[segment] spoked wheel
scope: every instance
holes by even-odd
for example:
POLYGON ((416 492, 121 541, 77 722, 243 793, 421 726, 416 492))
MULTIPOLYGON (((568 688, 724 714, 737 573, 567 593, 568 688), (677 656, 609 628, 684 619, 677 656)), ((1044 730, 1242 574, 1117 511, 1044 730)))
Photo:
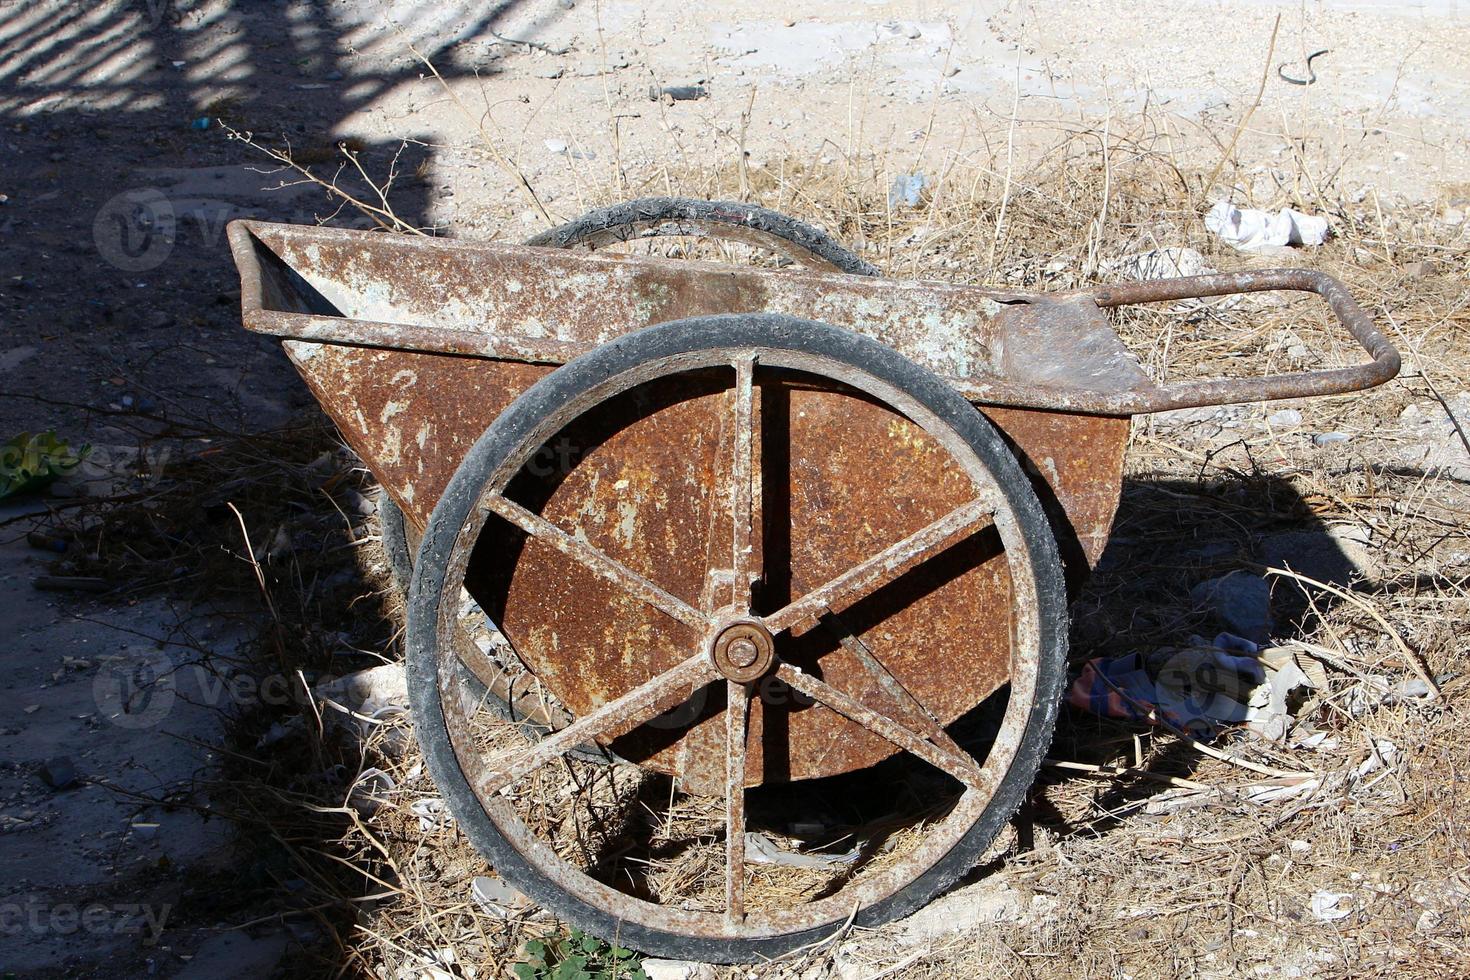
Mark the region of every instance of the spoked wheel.
POLYGON ((1023 798, 1050 737, 1065 664, 1065 594, 1054 539, 1028 481, 984 417, 934 376, 878 343, 832 326, 770 314, 676 320, 623 337, 557 370, 520 397, 477 441, 435 509, 420 549, 408 610, 408 672, 416 730, 431 772, 464 832, 503 876, 562 917, 607 938, 660 955, 729 962, 776 956, 826 937, 847 920, 871 926, 912 911, 972 867, 1023 798), (453 636, 466 590, 576 720, 538 740, 503 722, 460 682, 453 636), (583 765, 569 753, 592 742, 617 752, 613 765, 583 765))
MULTIPOLYGON (((655 240, 684 239, 695 256, 730 242, 807 268, 876 277, 880 271, 854 254, 826 232, 778 212, 749 204, 670 197, 643 198, 598 209, 530 238, 524 243, 532 246, 597 249, 653 244, 655 240)), ((380 491, 378 502, 383 545, 395 586, 406 593, 418 541, 399 508, 386 493, 380 491)))

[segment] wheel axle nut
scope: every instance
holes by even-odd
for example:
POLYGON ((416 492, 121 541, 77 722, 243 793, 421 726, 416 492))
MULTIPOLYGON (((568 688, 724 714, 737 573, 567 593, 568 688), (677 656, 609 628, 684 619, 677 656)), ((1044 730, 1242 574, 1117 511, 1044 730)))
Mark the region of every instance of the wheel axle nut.
POLYGON ((742 619, 734 622, 726 622, 710 639, 709 653, 714 666, 727 678, 736 682, 747 683, 758 679, 771 669, 775 661, 774 641, 770 633, 758 619, 742 619))
POLYGON ((749 667, 755 662, 759 654, 754 642, 746 637, 739 637, 730 643, 726 651, 727 657, 731 664, 738 667, 749 667))

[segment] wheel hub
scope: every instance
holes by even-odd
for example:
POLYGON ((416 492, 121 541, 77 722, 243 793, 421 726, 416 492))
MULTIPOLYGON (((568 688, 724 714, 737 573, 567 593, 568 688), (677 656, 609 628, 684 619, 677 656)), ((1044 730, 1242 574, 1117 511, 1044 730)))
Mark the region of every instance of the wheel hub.
POLYGON ((760 621, 753 619, 743 619, 723 624, 715 630, 709 646, 711 660, 717 669, 730 680, 746 683, 759 679, 771 669, 775 662, 774 642, 770 632, 760 621))

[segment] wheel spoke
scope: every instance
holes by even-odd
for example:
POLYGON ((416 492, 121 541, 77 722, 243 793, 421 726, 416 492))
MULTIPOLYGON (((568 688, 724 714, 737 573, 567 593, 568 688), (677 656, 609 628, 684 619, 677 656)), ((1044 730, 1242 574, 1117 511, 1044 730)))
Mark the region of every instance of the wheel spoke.
POLYGON ((985 499, 975 499, 957 508, 946 515, 782 608, 763 620, 772 633, 777 633, 809 620, 817 619, 829 608, 866 595, 943 550, 994 511, 985 499))
POLYGON ((754 509, 755 491, 761 480, 757 461, 754 416, 754 356, 745 356, 736 360, 735 420, 734 457, 731 473, 732 493, 733 552, 732 557, 733 581, 733 604, 742 611, 749 612, 751 605, 751 587, 760 572, 754 553, 756 515, 754 509))
POLYGON ((731 680, 727 682, 726 732, 727 736, 726 849, 726 896, 727 918, 731 923, 740 923, 744 918, 745 854, 745 790, 747 755, 747 736, 750 689, 748 685, 731 680))
POLYGON ((955 778, 966 786, 988 792, 993 789, 973 759, 939 747, 895 720, 870 708, 851 696, 787 663, 783 663, 777 670, 777 676, 795 689, 818 701, 857 724, 877 734, 955 778))
POLYGON ((841 645, 871 677, 882 692, 890 698, 896 707, 902 707, 913 725, 924 736, 943 749, 956 753, 963 751, 948 734, 941 723, 876 657, 864 642, 834 613, 829 610, 822 615, 820 621, 836 635, 841 645))
POLYGON ((695 685, 708 682, 718 676, 703 653, 694 656, 597 709, 523 751, 510 762, 484 774, 479 781, 479 790, 485 794, 493 794, 559 756, 597 737, 620 734, 655 717, 667 709, 676 696, 688 697, 695 685))
POLYGON ((705 615, 683 601, 599 550, 580 540, 536 514, 500 495, 492 495, 487 504, 491 510, 535 538, 546 543, 579 562, 593 572, 621 587, 625 591, 690 627, 703 632, 710 623, 705 615))

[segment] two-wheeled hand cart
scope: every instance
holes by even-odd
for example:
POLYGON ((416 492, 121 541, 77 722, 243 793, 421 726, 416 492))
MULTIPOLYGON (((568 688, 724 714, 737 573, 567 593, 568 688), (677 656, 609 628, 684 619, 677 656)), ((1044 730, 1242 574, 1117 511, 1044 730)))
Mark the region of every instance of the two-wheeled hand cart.
POLYGON ((1068 591, 1101 555, 1117 504, 1131 415, 1186 407, 1353 391, 1392 379, 1400 358, 1338 281, 1317 272, 1274 269, 1035 294, 885 278, 822 232, 776 213, 743 204, 654 199, 603 209, 519 246, 240 221, 230 225, 247 329, 277 335, 312 391, 391 497, 384 523, 418 540, 408 604, 407 661, 417 738, 457 824, 504 878, 563 918, 624 945, 664 955, 730 962, 774 956, 820 940, 845 924, 874 925, 915 910, 973 866, 1023 799, 1049 741, 1065 677, 1068 591), (1372 359, 1358 367, 1156 386, 1110 327, 1105 308, 1268 290, 1316 292, 1372 359), (742 264, 679 257, 676 241, 702 256, 741 256, 742 264))

